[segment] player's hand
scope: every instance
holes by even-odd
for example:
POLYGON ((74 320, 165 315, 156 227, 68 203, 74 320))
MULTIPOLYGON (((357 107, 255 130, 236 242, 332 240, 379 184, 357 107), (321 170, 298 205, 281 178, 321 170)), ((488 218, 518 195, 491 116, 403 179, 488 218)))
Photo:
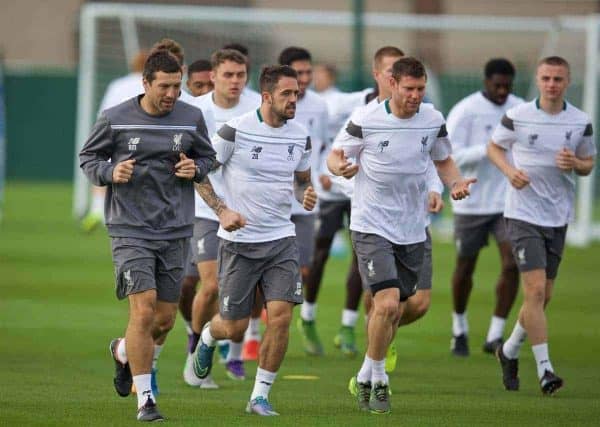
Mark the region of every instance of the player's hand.
POLYGON ((320 175, 319 178, 320 183, 323 189, 323 190, 328 191, 331 189, 332 183, 331 178, 327 175, 320 175))
POLYGON ((344 153, 343 149, 335 148, 331 151, 330 155, 333 161, 332 164, 332 172, 338 176, 342 176, 347 179, 352 178, 358 171, 358 165, 349 162, 344 153))
POLYGON ((112 177, 113 183, 118 184, 123 184, 129 182, 132 176, 134 168, 135 159, 130 159, 117 163, 113 170, 112 177))
POLYGON ((180 156, 180 161, 175 164, 175 174, 177 177, 186 179, 190 180, 194 178, 196 171, 196 166, 194 160, 189 158, 183 153, 181 151, 180 156))
POLYGON ((432 191, 428 193, 428 211, 431 213, 438 213, 443 209, 444 205, 443 200, 440 194, 436 192, 432 191))
POLYGON ((510 182, 513 187, 517 189, 521 189, 530 183, 529 178, 525 171, 514 168, 509 172, 508 178, 510 182))
POLYGON ((557 154, 555 160, 556 164, 558 168, 565 172, 571 172, 575 166, 576 162, 576 158, 574 152, 567 149, 567 148, 563 147, 557 154))
POLYGON ((218 216, 221 225, 225 230, 229 232, 237 230, 245 226, 246 224, 246 219, 239 213, 228 208, 224 208, 218 216))
POLYGON ((304 190, 303 205, 304 209, 308 211, 312 211, 314 208, 316 204, 317 200, 317 195, 315 191, 311 185, 304 190))
POLYGON ((477 182, 477 178, 464 178, 460 180, 455 182, 452 186, 450 195, 453 200, 461 200, 465 198, 470 195, 469 186, 474 183, 477 182))

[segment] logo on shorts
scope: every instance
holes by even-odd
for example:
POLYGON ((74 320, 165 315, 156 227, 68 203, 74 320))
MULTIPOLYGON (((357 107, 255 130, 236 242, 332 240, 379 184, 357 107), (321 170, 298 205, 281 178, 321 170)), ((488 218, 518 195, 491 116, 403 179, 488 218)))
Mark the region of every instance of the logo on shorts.
POLYGON ((295 295, 298 296, 302 295, 302 283, 300 282, 296 282, 296 286, 295 295))
POLYGON ((182 151, 182 143, 181 141, 183 134, 179 133, 180 134, 175 134, 173 137, 173 144, 172 151, 182 151))
POLYGON ((367 264, 368 272, 368 277, 374 277, 376 273, 374 268, 374 264, 372 259, 370 260, 369 260, 367 264))
POLYGON ((459 253, 461 249, 461 241, 460 239, 456 239, 455 243, 456 249, 459 253))
POLYGON ((205 252, 204 238, 200 239, 199 239, 197 243, 198 253, 199 254, 204 254, 205 252))
POLYGON ((140 138, 138 137, 136 138, 130 138, 129 142, 128 143, 128 147, 129 151, 135 151, 137 150, 137 146, 140 142, 140 138))
POLYGON ((537 140, 538 138, 538 134, 532 134, 528 135, 528 141, 530 146, 533 146, 537 140))
POLYGON ((292 144, 288 146, 288 155, 287 160, 290 161, 294 160, 294 144, 292 144))
POLYGON ((517 250, 517 257, 519 261, 520 264, 523 265, 526 263, 525 252, 525 248, 522 248, 517 250))
POLYGON ((421 139, 421 146, 422 144, 421 151, 423 153, 427 152, 426 151, 428 139, 428 136, 426 136, 421 139))
POLYGON ((132 271, 128 270, 124 272, 123 273, 123 278, 125 282, 127 289, 127 293, 130 293, 133 289, 134 284, 131 276, 131 272, 132 271))
POLYGON ((258 158, 259 160, 259 155, 262 151, 263 146, 254 146, 251 150, 251 159, 257 160, 258 158))
POLYGON ((389 140, 386 140, 379 142, 378 146, 379 152, 383 152, 385 148, 389 146, 389 140))
POLYGON ((229 296, 225 296, 223 299, 223 310, 224 312, 228 312, 229 310, 229 296))

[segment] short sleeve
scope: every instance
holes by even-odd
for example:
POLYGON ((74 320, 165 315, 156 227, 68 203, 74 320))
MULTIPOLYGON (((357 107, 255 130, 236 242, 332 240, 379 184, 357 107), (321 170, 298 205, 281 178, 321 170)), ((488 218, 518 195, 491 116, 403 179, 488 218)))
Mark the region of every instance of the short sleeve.
POLYGON ((363 131, 361 126, 357 124, 351 119, 346 126, 337 136, 333 144, 333 148, 343 149, 344 153, 346 157, 357 157, 358 154, 364 146, 363 131))
POLYGON ((514 130, 514 124, 513 119, 509 117, 508 113, 503 115, 503 116, 500 122, 493 133, 491 138, 493 143, 497 145, 506 150, 509 150, 516 141, 516 134, 514 130))
POLYGON ((452 153, 452 148, 450 142, 448 138, 448 133, 446 129, 446 125, 442 124, 439 129, 437 136, 431 148, 430 155, 432 160, 437 161, 441 161, 447 159, 452 153))
POLYGON ((229 124, 224 124, 216 133, 213 137, 212 140, 213 147, 216 152, 216 160, 221 164, 226 164, 233 154, 235 147, 235 143, 236 129, 229 124))
POLYGON ((586 158, 592 156, 596 156, 597 150, 593 137, 593 128, 591 123, 588 123, 584 131, 583 136, 576 148, 575 152, 576 158, 586 158))
POLYGON ((312 143, 309 135, 306 139, 304 150, 299 163, 297 167, 296 166, 296 171, 302 172, 310 169, 311 165, 312 143))

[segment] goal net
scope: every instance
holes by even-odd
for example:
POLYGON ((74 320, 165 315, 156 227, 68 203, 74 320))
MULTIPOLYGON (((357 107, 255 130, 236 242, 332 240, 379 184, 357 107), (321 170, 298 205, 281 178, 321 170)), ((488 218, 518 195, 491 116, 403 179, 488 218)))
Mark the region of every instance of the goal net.
MULTIPOLYGON (((251 63, 251 86, 256 86, 257 74, 262 65, 275 63, 282 48, 293 45, 305 47, 311 51, 315 63, 332 63, 339 70, 339 85, 346 90, 358 90, 364 87, 352 87, 357 70, 352 59, 355 52, 364 52, 359 73, 366 88, 373 84, 370 74, 372 54, 381 46, 394 45, 426 62, 429 72, 428 95, 445 115, 458 100, 481 88, 483 64, 492 57, 504 57, 512 61, 517 69, 515 94, 531 100, 536 94, 533 78, 536 61, 541 57, 552 54, 564 56, 572 65, 572 83, 568 96, 569 101, 588 112, 597 124, 598 62, 598 35, 600 24, 599 16, 579 17, 539 18, 365 13, 358 24, 351 12, 335 11, 238 8, 189 6, 89 3, 83 6, 80 19, 80 58, 76 136, 73 211, 78 218, 85 213, 89 202, 89 186, 78 166, 77 155, 94 123, 103 93, 111 79, 128 74, 128 65, 138 50, 150 48, 157 40, 166 37, 173 38, 184 46, 187 64, 201 58, 208 59, 213 51, 232 41, 249 47, 251 63), (362 37, 354 37, 358 27, 362 37)), ((600 204, 596 172, 594 176, 578 179, 577 221, 570 229, 569 238, 572 243, 582 245, 593 239, 600 239, 600 204)))

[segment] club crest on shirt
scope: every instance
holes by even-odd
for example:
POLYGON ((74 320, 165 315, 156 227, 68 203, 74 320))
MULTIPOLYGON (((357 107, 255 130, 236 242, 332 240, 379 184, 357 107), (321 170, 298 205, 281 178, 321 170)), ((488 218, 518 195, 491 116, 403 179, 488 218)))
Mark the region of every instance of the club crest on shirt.
POLYGON ((385 140, 378 143, 378 150, 379 152, 383 152, 385 148, 389 146, 389 140, 385 140))
POLYGON ((565 132, 565 145, 568 145, 571 141, 571 139, 573 131, 571 130, 565 132))
POLYGON ((251 150, 251 158, 255 160, 259 159, 259 155, 262 151, 263 146, 254 146, 251 150))
POLYGON ((530 146, 533 146, 537 140, 538 138, 538 134, 532 134, 528 135, 528 141, 530 146))
POLYGON ((493 126, 489 124, 485 126, 485 130, 487 134, 488 132, 488 134, 492 131, 493 127, 493 126))
POLYGON ((128 147, 129 151, 135 151, 137 150, 137 146, 140 142, 140 138, 139 137, 129 138, 128 147))
POLYGON ((180 134, 175 134, 173 137, 173 144, 172 151, 182 151, 182 143, 181 141, 183 134, 179 133, 180 134))
POLYGON ((428 136, 426 136, 421 139, 421 146, 422 144, 421 151, 423 153, 427 152, 426 151, 428 139, 428 136))
POLYGON ((287 160, 290 161, 294 160, 294 144, 290 144, 289 146, 288 144, 288 153, 287 160))

